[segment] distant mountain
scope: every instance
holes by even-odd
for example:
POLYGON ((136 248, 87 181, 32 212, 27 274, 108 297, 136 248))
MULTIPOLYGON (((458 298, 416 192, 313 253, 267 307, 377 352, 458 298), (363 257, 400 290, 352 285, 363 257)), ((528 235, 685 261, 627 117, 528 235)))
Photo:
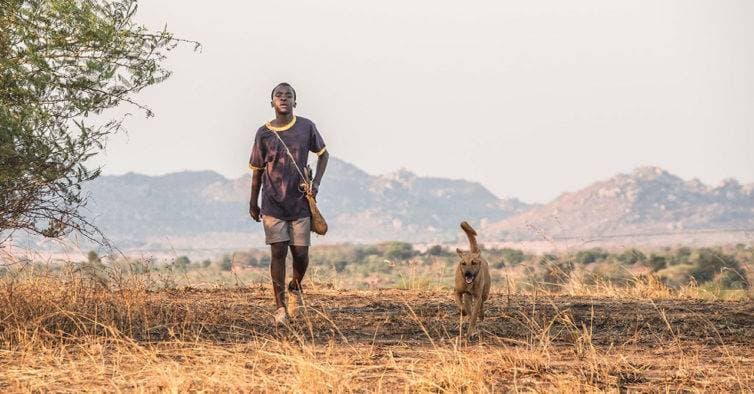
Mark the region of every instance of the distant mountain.
POLYGON ((629 238, 634 235, 655 234, 691 233, 705 231, 754 228, 754 184, 742 185, 735 180, 727 180, 717 187, 710 187, 697 180, 685 181, 659 168, 653 167, 642 167, 629 174, 621 174, 607 180, 598 182, 576 192, 563 194, 554 201, 521 214, 485 226, 484 233, 497 239, 522 240, 541 238, 600 238, 622 236, 629 238))
MULTIPOLYGON (((100 229, 118 245, 124 248, 161 248, 178 244, 184 247, 188 244, 203 248, 219 245, 229 247, 239 243, 259 243, 262 235, 261 225, 248 218, 249 175, 236 179, 227 179, 213 171, 175 173, 156 177, 134 174, 100 177, 88 185, 90 202, 87 208, 88 215, 100 229)), ((332 157, 319 196, 320 208, 330 224, 330 231, 326 237, 326 242, 373 242, 396 239, 414 242, 445 242, 458 240, 457 226, 462 219, 477 222, 496 222, 527 210, 531 207, 515 199, 500 199, 478 183, 441 178, 420 177, 406 170, 382 176, 373 176, 342 160, 332 157)))
MULTIPOLYGON (((330 233, 317 243, 358 242, 368 243, 392 240, 421 243, 465 242, 457 224, 466 219, 476 226, 485 243, 514 242, 565 239, 603 240, 621 236, 621 242, 630 242, 640 236, 725 231, 733 229, 754 229, 754 185, 742 185, 732 179, 714 188, 696 180, 686 181, 659 168, 646 167, 593 184, 579 191, 564 194, 546 205, 529 205, 515 199, 500 199, 480 184, 468 181, 418 176, 406 170, 379 176, 371 175, 342 160, 332 157, 319 198, 320 207, 330 224, 330 233)), ((90 200, 86 213, 120 248, 143 250, 187 249, 224 250, 263 245, 262 227, 248 218, 249 174, 233 180, 209 171, 151 176, 133 174, 100 177, 88 185, 90 200)), ((675 237, 674 242, 696 243, 699 238, 675 237)), ((737 242, 751 236, 747 233, 735 238, 737 242)), ((713 242, 732 242, 730 238, 718 238, 713 242)))

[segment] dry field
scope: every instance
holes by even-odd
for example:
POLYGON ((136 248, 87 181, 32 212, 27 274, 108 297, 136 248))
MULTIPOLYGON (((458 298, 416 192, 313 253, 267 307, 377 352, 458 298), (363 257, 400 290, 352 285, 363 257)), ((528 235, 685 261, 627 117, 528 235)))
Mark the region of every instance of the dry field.
POLYGON ((37 277, 3 279, 0 289, 0 391, 85 391, 302 391, 306 392, 415 391, 668 391, 751 392, 754 387, 754 308, 752 301, 705 301, 664 296, 654 299, 606 294, 590 296, 517 295, 493 294, 479 340, 468 341, 459 337, 459 317, 448 290, 410 290, 347 291, 312 285, 308 291, 305 317, 277 329, 270 325, 271 295, 269 287, 257 285, 236 288, 149 290, 134 282, 111 288, 85 278, 37 277))

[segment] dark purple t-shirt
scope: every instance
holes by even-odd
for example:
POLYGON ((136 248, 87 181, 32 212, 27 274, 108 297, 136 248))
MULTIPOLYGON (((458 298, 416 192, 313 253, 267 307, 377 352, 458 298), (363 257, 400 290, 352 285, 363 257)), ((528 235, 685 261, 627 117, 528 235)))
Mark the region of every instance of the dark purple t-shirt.
POLYGON ((294 117, 290 124, 280 127, 272 127, 269 123, 259 128, 256 134, 250 157, 249 165, 254 170, 262 170, 262 193, 261 214, 270 216, 283 220, 294 220, 310 216, 308 203, 299 186, 302 180, 281 142, 273 133, 277 133, 287 145, 301 170, 306 166, 309 152, 321 155, 325 150, 325 143, 313 122, 303 117, 294 117))

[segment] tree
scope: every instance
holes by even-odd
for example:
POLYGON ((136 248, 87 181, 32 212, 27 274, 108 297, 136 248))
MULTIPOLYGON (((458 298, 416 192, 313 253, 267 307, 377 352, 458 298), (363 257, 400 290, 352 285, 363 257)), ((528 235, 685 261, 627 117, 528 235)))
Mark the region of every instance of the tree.
POLYGON ((336 272, 340 273, 344 271, 348 264, 348 260, 344 260, 340 259, 342 260, 338 260, 333 263, 333 268, 334 268, 336 272))
POLYGON ((720 249, 705 248, 701 248, 690 254, 693 261, 693 270, 691 274, 698 283, 703 283, 711 281, 715 279, 719 276, 724 280, 726 286, 738 288, 747 288, 748 284, 742 272, 741 266, 734 256, 723 253, 720 249))
POLYGON ((99 256, 95 251, 92 250, 87 253, 87 261, 92 264, 100 263, 101 261, 100 257, 99 256))
POLYGON ((233 267, 233 261, 231 256, 229 255, 224 255, 221 260, 219 264, 220 269, 223 271, 231 271, 233 267))
POLYGON ((617 260, 624 264, 628 265, 632 265, 638 263, 646 261, 646 255, 637 249, 632 248, 626 250, 617 256, 617 260))
POLYGON ((186 256, 178 256, 174 261, 174 266, 183 270, 185 270, 189 267, 191 263, 190 259, 186 256))
POLYGON ((541 279, 546 288, 555 289, 561 284, 567 282, 575 267, 572 261, 562 261, 557 255, 551 254, 544 254, 539 261, 539 266, 542 271, 541 275, 541 279))
POLYGON ((666 257, 659 255, 651 254, 647 262, 648 266, 650 267, 652 271, 656 272, 661 270, 667 267, 667 261, 666 257))
POLYGON ((578 251, 573 258, 575 262, 584 265, 593 263, 604 260, 610 255, 606 251, 600 248, 593 248, 591 249, 578 251))
POLYGON ((385 258, 391 259, 404 260, 409 259, 416 254, 412 244, 403 242, 396 241, 392 241, 381 244, 383 248, 383 254, 385 258))
POLYGON ((82 184, 97 177, 101 169, 85 167, 86 160, 101 151, 108 137, 122 128, 123 118, 96 122, 90 119, 124 102, 134 105, 148 117, 153 115, 150 110, 134 101, 134 95, 146 87, 160 83, 171 74, 162 66, 167 53, 181 41, 165 30, 154 33, 133 21, 138 0, 0 0, 0 232, 7 236, 20 229, 55 239, 75 230, 90 239, 100 238, 96 228, 86 220, 80 209, 87 203, 82 184))
POLYGON ((500 252, 502 259, 500 266, 501 269, 506 263, 512 266, 518 265, 522 262, 527 258, 526 254, 522 251, 517 249, 509 248, 501 248, 500 252))
POLYGON ((443 256, 448 255, 441 245, 433 245, 426 250, 426 255, 431 256, 443 256))

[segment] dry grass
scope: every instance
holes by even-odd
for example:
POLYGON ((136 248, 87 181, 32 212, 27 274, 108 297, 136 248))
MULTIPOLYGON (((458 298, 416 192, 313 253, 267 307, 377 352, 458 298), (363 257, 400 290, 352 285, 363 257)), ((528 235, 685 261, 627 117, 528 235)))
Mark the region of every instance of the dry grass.
POLYGON ((714 290, 701 287, 692 282, 679 288, 675 289, 668 286, 652 274, 633 277, 628 284, 619 284, 609 281, 599 281, 595 283, 588 283, 581 277, 572 273, 556 294, 565 294, 573 296, 589 296, 622 299, 693 299, 716 300, 745 300, 749 298, 746 290, 714 290))
POLYGON ((37 273, 5 276, 0 282, 0 388, 4 391, 173 391, 210 390, 333 392, 371 391, 470 392, 511 391, 613 391, 631 389, 643 391, 751 391, 754 386, 754 307, 750 302, 702 301, 666 290, 649 279, 626 290, 606 285, 596 294, 577 282, 560 297, 536 291, 529 294, 493 293, 479 339, 471 342, 459 336, 459 317, 447 291, 407 285, 408 290, 345 291, 310 286, 305 316, 278 330, 270 325, 271 291, 267 286, 254 285, 231 289, 204 289, 186 288, 156 291, 137 277, 108 280, 87 274, 43 275, 37 273))

